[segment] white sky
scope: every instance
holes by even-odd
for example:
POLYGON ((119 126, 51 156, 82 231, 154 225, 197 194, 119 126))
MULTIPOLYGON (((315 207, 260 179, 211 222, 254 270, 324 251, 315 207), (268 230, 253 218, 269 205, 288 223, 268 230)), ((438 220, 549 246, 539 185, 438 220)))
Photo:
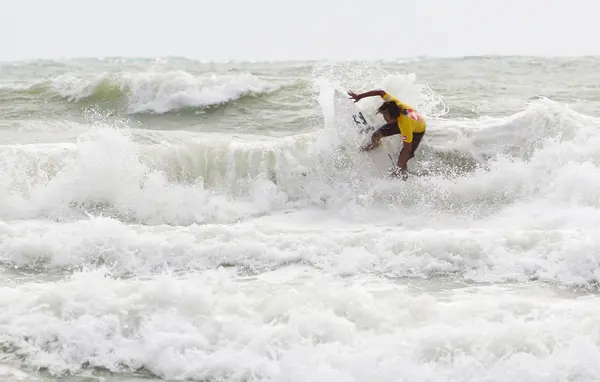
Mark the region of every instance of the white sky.
POLYGON ((422 55, 437 56, 452 56, 490 54, 568 55, 600 54, 600 45, 596 42, 600 35, 600 0, 384 0, 378 1, 352 0, 31 0, 2 0, 2 15, 0 22, 0 60, 86 56, 158 56, 175 55, 211 60, 236 59, 275 60, 298 59, 349 59, 414 57, 422 55))

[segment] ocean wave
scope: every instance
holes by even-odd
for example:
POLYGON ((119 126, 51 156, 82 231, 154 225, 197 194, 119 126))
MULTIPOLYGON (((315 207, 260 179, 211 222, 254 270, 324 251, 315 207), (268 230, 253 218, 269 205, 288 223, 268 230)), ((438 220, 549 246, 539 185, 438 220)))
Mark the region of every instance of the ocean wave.
POLYGON ((91 104, 99 103, 105 105, 123 105, 129 113, 149 113, 162 114, 188 108, 207 108, 229 103, 245 97, 266 95, 275 92, 285 86, 292 86, 295 82, 270 80, 248 73, 226 74, 207 74, 195 75, 182 70, 165 72, 126 72, 91 74, 66 73, 47 80, 39 81, 33 84, 27 83, 5 83, 0 87, 0 91, 42 96, 50 95, 69 102, 91 104))
MULTIPOLYGON (((320 88, 319 100, 325 124, 315 132, 279 138, 223 134, 172 132, 114 128, 112 124, 95 124, 73 144, 0 146, 1 168, 0 195, 9 202, 0 207, 0 215, 8 219, 44 217, 55 219, 79 218, 88 214, 112 216, 123 221, 147 224, 185 224, 224 222, 295 206, 328 206, 367 205, 378 208, 393 205, 410 210, 417 207, 430 213, 455 213, 459 216, 491 216, 516 205, 520 206, 532 199, 555 203, 568 200, 593 205, 597 203, 594 193, 582 190, 567 193, 568 179, 595 186, 595 168, 600 167, 598 120, 576 112, 556 102, 546 99, 533 100, 524 111, 506 117, 455 120, 442 118, 447 107, 425 86, 416 83, 414 76, 385 76, 373 79, 370 87, 383 87, 422 110, 429 122, 428 134, 410 167, 421 176, 410 178, 410 188, 398 187, 398 182, 358 173, 357 169, 369 164, 368 156, 350 158, 342 147, 350 143, 342 140, 333 121, 332 82, 321 77, 315 82, 320 88)), ((376 100, 357 104, 377 121, 376 100)))
POLYGON ((429 210, 479 214, 495 213, 515 203, 522 203, 534 197, 557 202, 597 203, 593 193, 581 188, 576 192, 566 190, 574 180, 594 187, 596 169, 600 167, 598 121, 543 99, 517 115, 485 122, 475 128, 447 121, 430 127, 431 141, 426 140, 417 154, 414 170, 423 176, 412 178, 410 191, 393 181, 356 174, 356 167, 366 164, 369 159, 365 155, 361 162, 353 162, 340 147, 342 143, 331 129, 281 138, 235 137, 220 134, 148 132, 101 127, 82 135, 76 144, 0 146, 1 168, 0 194, 7 202, 0 211, 3 218, 16 218, 81 216, 81 211, 106 214, 132 222, 181 224, 224 221, 295 205, 365 203, 376 205, 394 204, 408 206, 416 200, 429 210))
POLYGON ((74 209, 108 214, 113 213, 121 218, 159 224, 164 223, 181 224, 217 220, 229 220, 250 213, 269 210, 273 205, 285 204, 302 186, 302 172, 310 171, 314 161, 310 152, 302 149, 310 140, 310 136, 255 141, 233 140, 228 136, 204 134, 199 137, 184 136, 155 144, 138 144, 128 132, 111 129, 101 129, 82 138, 80 142, 71 144, 3 146, 0 150, 0 156, 5 160, 1 171, 5 177, 0 183, 1 192, 11 203, 4 204, 1 214, 6 218, 46 216, 51 217, 64 216, 74 209))

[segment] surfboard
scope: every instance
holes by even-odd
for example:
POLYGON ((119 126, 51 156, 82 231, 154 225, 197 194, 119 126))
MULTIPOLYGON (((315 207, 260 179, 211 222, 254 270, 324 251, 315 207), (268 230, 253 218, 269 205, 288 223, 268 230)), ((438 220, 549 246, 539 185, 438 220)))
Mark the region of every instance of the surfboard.
POLYGON ((338 134, 345 147, 347 153, 355 166, 359 167, 362 172, 369 172, 373 175, 378 175, 388 176, 391 168, 395 167, 398 155, 391 151, 385 143, 385 137, 378 148, 365 152, 360 151, 360 148, 370 142, 371 136, 376 130, 376 126, 366 114, 361 111, 351 98, 345 93, 339 90, 335 90, 334 97, 335 123, 338 130, 338 134))

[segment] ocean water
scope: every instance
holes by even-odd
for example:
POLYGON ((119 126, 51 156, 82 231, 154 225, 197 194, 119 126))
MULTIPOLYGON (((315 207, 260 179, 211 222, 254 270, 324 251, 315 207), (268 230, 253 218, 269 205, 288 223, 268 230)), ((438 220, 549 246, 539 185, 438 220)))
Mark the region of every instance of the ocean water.
MULTIPOLYGON (((600 190, 600 58, 467 57, 376 62, 202 62, 178 58, 151 59, 109 58, 0 63, 0 379, 11 381, 129 381, 152 380, 247 381, 597 381, 600 374, 600 190), (409 168, 422 174, 401 182, 355 171, 363 164, 346 156, 333 114, 331 94, 334 87, 362 91, 383 87, 425 114, 429 130, 409 168)), ((374 112, 380 100, 368 98, 357 105, 381 124, 374 112)))

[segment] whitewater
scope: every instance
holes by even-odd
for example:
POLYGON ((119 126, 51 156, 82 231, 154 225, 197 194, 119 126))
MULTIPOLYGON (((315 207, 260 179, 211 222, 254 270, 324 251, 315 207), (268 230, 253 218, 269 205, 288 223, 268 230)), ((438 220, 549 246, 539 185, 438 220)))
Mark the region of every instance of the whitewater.
MULTIPOLYGON (((168 380, 227 381, 597 381, 600 374, 600 196, 600 77, 597 58, 476 57, 367 62, 204 62, 175 57, 158 59, 112 58, 0 62, 0 378, 9 381, 113 381, 168 380), (428 121, 428 132, 409 167, 422 174, 402 182, 356 171, 362 164, 347 156, 334 116, 332 93, 335 88, 362 91, 382 88, 418 109, 428 121)), ((374 112, 381 101, 373 98, 357 105, 380 124, 384 120, 374 112)))

